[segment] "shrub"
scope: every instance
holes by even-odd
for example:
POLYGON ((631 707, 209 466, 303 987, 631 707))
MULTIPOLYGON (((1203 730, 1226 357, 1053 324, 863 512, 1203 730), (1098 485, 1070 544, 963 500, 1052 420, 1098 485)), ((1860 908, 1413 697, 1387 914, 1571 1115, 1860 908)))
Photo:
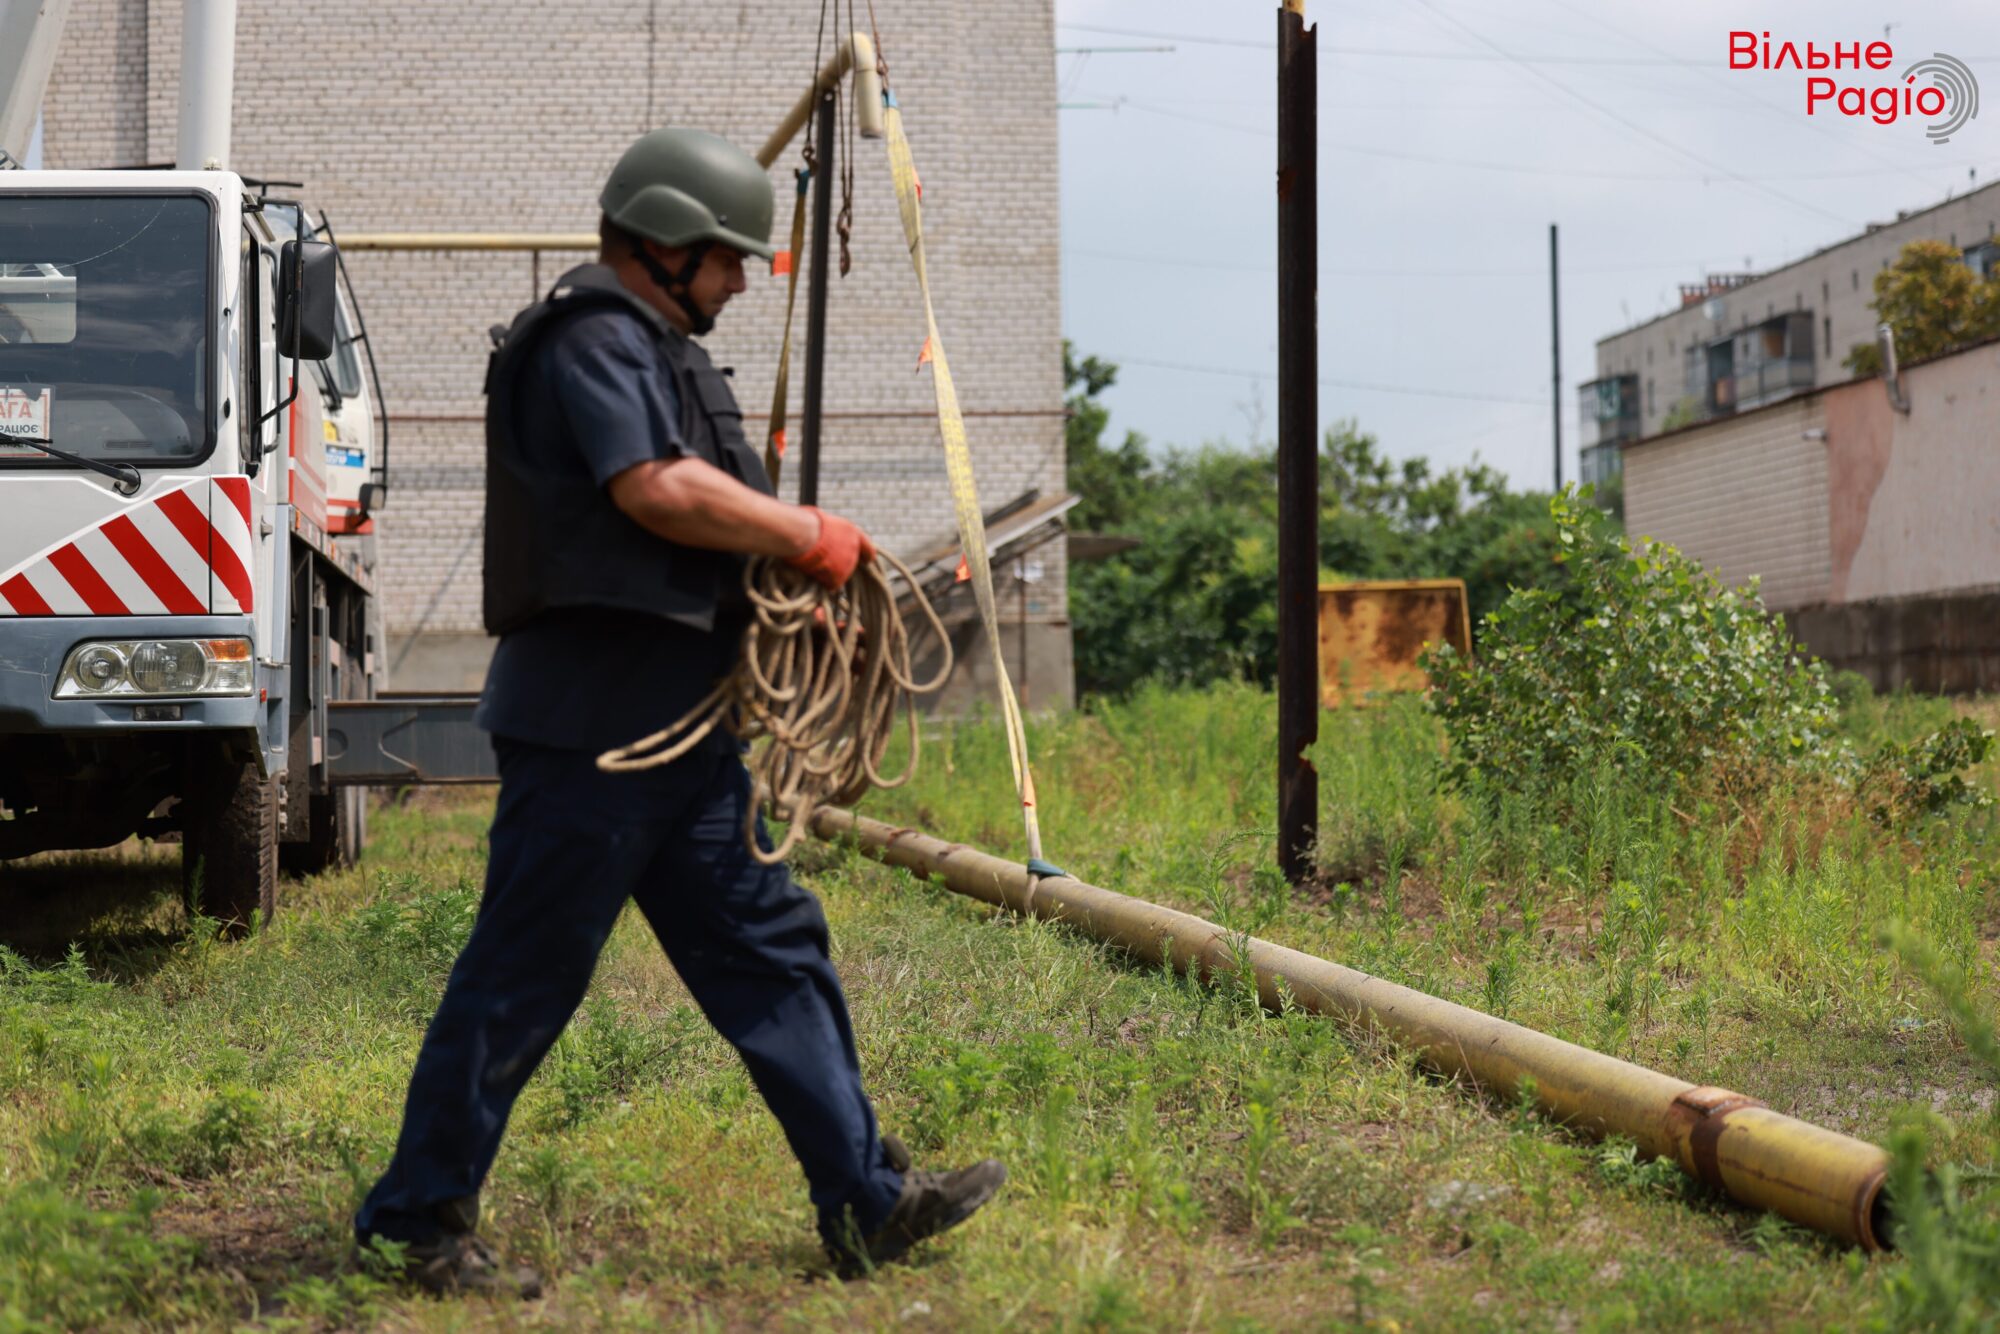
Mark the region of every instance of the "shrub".
POLYGON ((263 1098, 255 1090, 232 1084, 215 1091, 199 1111, 190 1117, 167 1108, 151 1107, 124 1133, 128 1148, 140 1163, 184 1177, 201 1178, 215 1175, 238 1163, 248 1152, 261 1146, 269 1139, 269 1119, 263 1098))
POLYGON ((190 1240, 157 1233, 151 1215, 158 1197, 143 1192, 126 1208, 99 1209, 40 1183, 29 1183, 0 1196, 0 1329, 89 1329, 117 1325, 169 1327, 197 1314, 209 1293, 185 1288, 197 1248, 190 1240))
POLYGON ((1629 541, 1590 499, 1590 488, 1571 488, 1549 501, 1566 578, 1553 586, 1518 588, 1484 620, 1480 659, 1468 662, 1446 645, 1431 650, 1424 662, 1435 686, 1428 699, 1453 744, 1447 775, 1455 784, 1532 785, 1543 791, 1565 791, 1575 778, 1609 766, 1627 783, 1675 794, 1727 773, 1738 778, 1823 760, 1834 749, 1835 703, 1822 666, 1800 654, 1761 605, 1754 582, 1743 590, 1728 588, 1696 561, 1667 544, 1629 541))
POLYGON ((1884 742, 1861 769, 1856 791, 1872 818, 1883 824, 1900 827, 1954 808, 1984 809, 1994 803, 1990 790, 1970 784, 1959 771, 1982 763, 1990 751, 1995 735, 1968 718, 1959 718, 1910 743, 1884 742))

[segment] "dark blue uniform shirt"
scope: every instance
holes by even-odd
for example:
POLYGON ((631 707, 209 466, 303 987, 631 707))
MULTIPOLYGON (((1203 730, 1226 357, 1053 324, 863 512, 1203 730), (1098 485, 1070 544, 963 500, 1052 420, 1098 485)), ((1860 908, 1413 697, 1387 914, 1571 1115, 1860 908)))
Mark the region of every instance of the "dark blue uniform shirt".
MULTIPOLYGON (((734 633, 706 633, 658 617, 617 609, 564 608, 548 612, 502 638, 492 661, 475 721, 489 733, 554 748, 600 751, 628 743, 671 724, 693 706, 730 667, 737 645, 734 633)), ((595 309, 553 326, 529 356, 516 400, 515 437, 536 467, 589 475, 600 487, 635 464, 690 454, 682 434, 677 388, 655 352, 653 332, 630 312, 595 309)))

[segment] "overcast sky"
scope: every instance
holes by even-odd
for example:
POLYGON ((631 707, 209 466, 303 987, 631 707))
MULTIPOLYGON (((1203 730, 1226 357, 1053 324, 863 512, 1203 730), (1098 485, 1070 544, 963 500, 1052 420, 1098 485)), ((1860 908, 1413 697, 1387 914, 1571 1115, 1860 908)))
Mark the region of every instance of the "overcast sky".
MULTIPOLYGON (((1446 465, 1481 456, 1523 485, 1547 487, 1551 474, 1548 224, 1561 226, 1564 477, 1575 477, 1575 386, 1594 375, 1594 340, 1675 306, 1677 285, 1710 271, 1767 270, 1910 209, 2000 177, 2000 6, 1985 0, 1934 0, 1926 5, 1757 3, 1607 4, 1590 0, 1306 0, 1320 48, 1320 411, 1323 424, 1354 417, 1394 455, 1425 454, 1446 465), (1893 67, 1840 73, 1841 81, 1891 85, 1908 62, 1940 51, 1964 58, 1990 86, 1994 105, 1943 146, 1928 142, 1922 117, 1892 125, 1805 112, 1805 73, 1728 70, 1728 32, 1747 28, 1804 44, 1878 40, 1892 21, 1893 67)), ((1158 447, 1271 435, 1275 424, 1274 3, 1203 0, 1057 0, 1057 47, 1174 47, 1171 52, 1060 54, 1065 332, 1080 349, 1121 363, 1109 397, 1115 429, 1137 429, 1158 447)))

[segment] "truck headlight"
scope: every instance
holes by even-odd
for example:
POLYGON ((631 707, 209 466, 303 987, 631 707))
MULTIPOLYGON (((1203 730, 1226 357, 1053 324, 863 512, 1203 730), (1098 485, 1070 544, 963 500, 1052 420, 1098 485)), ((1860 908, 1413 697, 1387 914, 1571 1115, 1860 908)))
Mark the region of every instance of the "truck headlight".
POLYGON ((55 698, 155 697, 164 696, 240 696, 252 693, 254 670, 249 640, 244 638, 184 640, 96 641, 76 645, 68 655, 54 691, 55 698))

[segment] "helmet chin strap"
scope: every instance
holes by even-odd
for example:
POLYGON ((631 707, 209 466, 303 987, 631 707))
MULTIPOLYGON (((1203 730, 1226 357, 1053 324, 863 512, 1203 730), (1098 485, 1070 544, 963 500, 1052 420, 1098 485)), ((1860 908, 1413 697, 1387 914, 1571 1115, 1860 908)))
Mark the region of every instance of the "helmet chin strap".
POLYGON ((714 328, 714 318, 701 311, 692 298, 689 286, 715 242, 702 241, 689 248, 686 258, 677 271, 669 272, 650 251, 642 239, 635 239, 631 251, 653 283, 688 316, 692 334, 704 335, 714 328))

